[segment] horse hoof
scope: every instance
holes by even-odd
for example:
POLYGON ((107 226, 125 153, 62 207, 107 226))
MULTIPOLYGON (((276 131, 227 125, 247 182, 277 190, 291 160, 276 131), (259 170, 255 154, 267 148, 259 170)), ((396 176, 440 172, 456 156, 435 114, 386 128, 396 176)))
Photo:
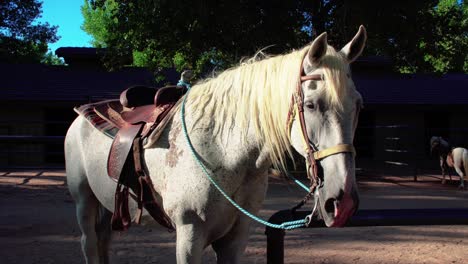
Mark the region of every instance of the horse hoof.
POLYGON ((465 190, 465 187, 461 185, 457 187, 459 188, 457 189, 464 190, 465 190))

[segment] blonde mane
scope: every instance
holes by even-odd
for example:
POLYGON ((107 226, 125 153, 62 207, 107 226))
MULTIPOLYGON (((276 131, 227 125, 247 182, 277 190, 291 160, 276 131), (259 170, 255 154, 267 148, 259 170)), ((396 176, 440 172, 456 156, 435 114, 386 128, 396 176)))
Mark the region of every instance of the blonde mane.
MULTIPOLYGON (((260 146, 266 146, 270 151, 270 158, 274 165, 280 168, 285 168, 286 160, 286 155, 292 156, 290 137, 290 132, 287 127, 287 117, 292 96, 297 87, 299 77, 302 70, 302 61, 309 48, 309 45, 298 51, 294 51, 288 54, 271 57, 258 61, 254 58, 239 66, 220 73, 217 77, 204 80, 195 85, 190 91, 187 104, 190 108, 195 119, 195 123, 203 117, 210 116, 213 123, 215 134, 223 132, 225 128, 238 127, 247 132, 250 123, 252 124, 260 146)), ((328 99, 337 109, 341 109, 346 78, 345 68, 346 64, 342 56, 329 46, 327 52, 322 61, 328 99)))

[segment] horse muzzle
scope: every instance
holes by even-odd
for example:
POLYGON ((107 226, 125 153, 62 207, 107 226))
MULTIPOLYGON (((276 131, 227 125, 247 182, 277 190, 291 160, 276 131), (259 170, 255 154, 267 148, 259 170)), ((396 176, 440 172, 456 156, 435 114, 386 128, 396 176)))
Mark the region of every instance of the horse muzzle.
POLYGON ((316 201, 318 201, 318 211, 322 220, 323 220, 328 227, 341 227, 345 225, 348 220, 355 212, 359 205, 359 197, 355 178, 354 163, 354 156, 344 154, 340 155, 336 155, 334 158, 330 157, 326 164, 322 164, 326 167, 323 168, 324 178, 323 185, 318 190, 316 201))
MULTIPOLYGON (((332 222, 326 225, 332 227, 343 227, 355 212, 358 209, 359 199, 356 192, 349 194, 345 194, 341 201, 333 201, 334 213, 334 218, 332 222)), ((328 208, 327 201, 324 207, 328 208)))

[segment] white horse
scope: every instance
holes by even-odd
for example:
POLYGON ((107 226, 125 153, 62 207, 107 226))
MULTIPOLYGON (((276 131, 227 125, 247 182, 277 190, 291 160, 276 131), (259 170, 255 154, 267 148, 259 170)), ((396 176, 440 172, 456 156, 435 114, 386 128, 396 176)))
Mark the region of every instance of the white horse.
POLYGON ((445 183, 445 177, 446 173, 448 173, 451 181, 451 175, 448 169, 450 167, 455 169, 457 173, 460 177, 460 183, 459 188, 464 190, 464 182, 466 175, 468 171, 468 150, 464 148, 451 148, 449 143, 441 137, 433 136, 430 141, 431 148, 431 152, 434 152, 438 154, 440 158, 440 164, 442 171, 443 178, 442 183, 445 183))
MULTIPOLYGON (((320 150, 343 144, 352 145, 362 100, 352 81, 349 64, 361 54, 367 38, 365 29, 361 26, 355 37, 340 52, 328 45, 326 33, 321 34, 310 45, 287 54, 247 63, 221 73, 215 78, 205 80, 195 85, 188 93, 184 119, 188 128, 188 135, 200 159, 214 179, 234 201, 251 213, 258 213, 264 199, 268 181, 267 172, 271 165, 282 167, 287 156, 292 154, 292 146, 305 157, 304 144, 298 119, 292 120, 292 129, 287 126, 291 99, 298 86, 304 97, 303 106, 308 148, 313 146, 320 150), (298 81, 301 75, 306 77, 311 75, 322 76, 317 80, 298 81)), ((210 182, 191 153, 182 129, 181 113, 178 109, 156 143, 145 147, 144 158, 147 172, 151 177, 158 200, 176 228, 176 255, 178 263, 200 263, 204 248, 211 245, 216 253, 218 263, 238 263, 246 246, 251 220, 230 204, 210 182)), ((110 216, 114 206, 114 194, 117 184, 107 176, 106 163, 112 140, 93 127, 80 115, 70 126, 65 141, 66 169, 69 189, 76 203, 76 214, 82 233, 82 249, 87 263, 107 263, 110 237, 110 216)), ((355 177, 355 162, 352 153, 341 152, 327 157, 319 162, 321 183, 318 194, 318 210, 327 227, 342 226, 356 210, 359 202, 355 177)), ((135 214, 135 203, 131 203, 132 214, 135 214)), ((145 211, 143 217, 149 217, 145 211)))

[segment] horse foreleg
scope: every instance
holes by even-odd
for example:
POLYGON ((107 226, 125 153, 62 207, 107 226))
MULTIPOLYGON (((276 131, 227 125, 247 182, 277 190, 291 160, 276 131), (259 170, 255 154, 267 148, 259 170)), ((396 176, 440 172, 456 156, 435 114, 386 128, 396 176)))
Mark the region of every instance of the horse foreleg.
POLYGON ((441 156, 440 161, 440 166, 442 174, 443 179, 442 180, 442 184, 445 184, 446 182, 445 178, 447 169, 446 166, 445 161, 441 156))
POLYGON ((241 216, 230 231, 223 237, 212 243, 212 247, 216 253, 217 259, 217 264, 230 264, 239 263, 242 255, 245 250, 247 244, 248 238, 250 221, 244 216, 241 216))
POLYGON ((178 264, 197 264, 201 263, 203 252, 205 246, 206 240, 205 235, 202 230, 203 230, 203 226, 193 223, 182 225, 177 225, 176 232, 177 237, 176 246, 176 255, 178 264))

